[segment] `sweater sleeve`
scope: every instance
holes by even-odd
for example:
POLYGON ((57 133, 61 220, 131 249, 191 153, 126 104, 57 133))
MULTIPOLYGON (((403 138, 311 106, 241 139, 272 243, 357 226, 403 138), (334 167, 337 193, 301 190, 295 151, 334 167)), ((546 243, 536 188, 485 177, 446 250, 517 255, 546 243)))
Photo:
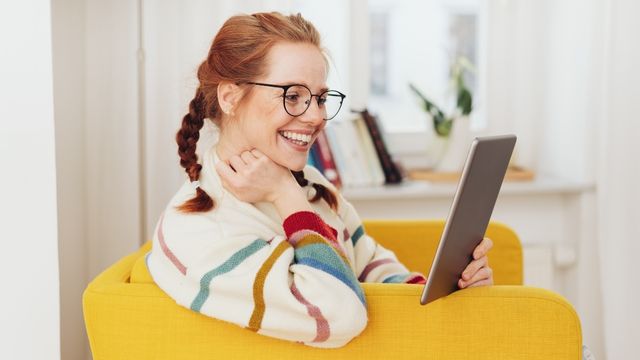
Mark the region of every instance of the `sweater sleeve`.
POLYGON ((261 334, 318 347, 339 347, 346 344, 365 328, 367 320, 366 301, 361 287, 336 239, 336 232, 317 215, 310 212, 297 212, 283 221, 286 236, 263 239, 249 233, 241 225, 223 229, 217 221, 207 221, 192 215, 175 215, 170 226, 160 221, 157 227, 152 250, 147 262, 151 275, 159 286, 179 304, 199 313, 236 324, 261 334))
POLYGON ((415 272, 411 272, 399 261, 394 253, 380 245, 370 236, 365 231, 359 216, 354 208, 344 197, 340 196, 340 215, 345 224, 346 228, 345 239, 348 237, 352 243, 354 251, 356 273, 360 282, 406 283, 416 283, 423 284, 426 282, 425 278, 421 273, 415 272))

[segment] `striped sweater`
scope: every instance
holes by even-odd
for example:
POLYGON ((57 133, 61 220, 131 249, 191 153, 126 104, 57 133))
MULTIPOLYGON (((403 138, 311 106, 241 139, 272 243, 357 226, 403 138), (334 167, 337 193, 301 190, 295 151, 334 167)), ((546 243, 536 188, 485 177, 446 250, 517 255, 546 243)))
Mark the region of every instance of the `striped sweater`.
POLYGON ((297 212, 282 221, 273 205, 269 203, 252 204, 240 201, 224 189, 213 165, 218 160, 214 147, 203 155, 203 167, 200 177, 201 187, 217 201, 214 209, 204 213, 182 214, 174 208, 194 196, 195 190, 186 182, 172 199, 157 224, 153 240, 153 249, 146 257, 148 269, 157 285, 179 304, 199 313, 233 323, 261 334, 318 347, 341 347, 365 329, 367 318, 366 300, 360 282, 414 283, 424 281, 422 275, 409 272, 390 251, 383 248, 364 232, 361 221, 353 208, 316 169, 308 166, 303 170, 309 182, 320 183, 334 190, 339 200, 338 213, 333 212, 323 200, 310 204, 315 212, 297 212))

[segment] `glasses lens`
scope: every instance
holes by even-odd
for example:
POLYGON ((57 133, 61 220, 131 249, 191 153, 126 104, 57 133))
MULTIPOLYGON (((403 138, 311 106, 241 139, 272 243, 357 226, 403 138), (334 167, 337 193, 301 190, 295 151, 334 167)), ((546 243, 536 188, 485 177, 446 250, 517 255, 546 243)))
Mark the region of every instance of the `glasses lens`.
POLYGON ((292 116, 298 116, 302 114, 306 111, 309 106, 311 98, 311 94, 310 90, 303 86, 296 86, 298 85, 288 88, 284 96, 284 103, 286 111, 292 116))
POLYGON ((326 114, 324 118, 325 120, 329 120, 336 116, 340 109, 341 108, 343 99, 342 96, 339 92, 333 90, 329 90, 321 95, 321 100, 322 106, 319 107, 324 110, 326 114))

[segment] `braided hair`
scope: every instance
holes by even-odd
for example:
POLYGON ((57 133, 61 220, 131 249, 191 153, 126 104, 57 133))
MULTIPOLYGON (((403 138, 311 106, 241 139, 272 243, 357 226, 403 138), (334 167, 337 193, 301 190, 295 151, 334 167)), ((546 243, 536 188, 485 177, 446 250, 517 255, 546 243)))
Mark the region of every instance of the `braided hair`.
MULTIPOLYGON (((315 193, 313 197, 308 201, 316 202, 322 199, 329 205, 331 209, 337 212, 338 208, 338 201, 336 196, 332 190, 321 184, 315 183, 311 183, 311 186, 315 189, 315 193)), ((302 187, 308 186, 309 182, 304 176, 303 171, 291 171, 299 185, 302 187)))

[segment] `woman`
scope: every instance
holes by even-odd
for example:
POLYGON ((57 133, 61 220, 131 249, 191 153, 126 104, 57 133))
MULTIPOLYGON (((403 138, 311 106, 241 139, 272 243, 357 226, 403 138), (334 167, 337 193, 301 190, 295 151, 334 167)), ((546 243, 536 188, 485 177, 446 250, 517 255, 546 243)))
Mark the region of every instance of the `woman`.
MULTIPOLYGON (((316 28, 299 15, 286 16, 276 13, 233 16, 223 25, 212 44, 207 58, 198 69, 199 86, 177 134, 180 162, 190 177, 170 202, 158 223, 151 252, 147 258, 149 270, 157 284, 181 305, 209 316, 234 323, 265 335, 320 347, 339 347, 349 342, 365 328, 367 321, 366 300, 359 282, 424 283, 423 275, 409 272, 395 257, 366 234, 354 209, 318 171, 306 165, 309 149, 318 134, 340 109, 344 96, 326 85, 328 66, 316 28), (206 118, 212 120, 220 129, 219 142, 206 150, 199 164, 195 151, 200 131, 206 118)), ((492 278, 486 255, 492 243, 486 238, 478 247, 459 284, 461 288, 492 284, 492 278)))

